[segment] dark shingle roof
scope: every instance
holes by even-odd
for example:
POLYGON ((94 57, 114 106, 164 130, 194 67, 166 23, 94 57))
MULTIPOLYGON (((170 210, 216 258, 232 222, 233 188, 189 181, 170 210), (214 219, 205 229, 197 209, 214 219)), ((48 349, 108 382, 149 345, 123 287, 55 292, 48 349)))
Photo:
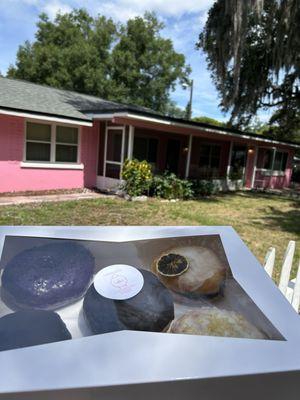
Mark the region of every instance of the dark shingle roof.
MULTIPOLYGON (((116 112, 124 109, 125 105, 116 102, 104 100, 97 97, 70 91, 58 89, 25 81, 0 77, 0 108, 2 108, 46 115, 50 115, 79 120, 90 121, 91 117, 85 113, 96 111, 99 112, 116 112)), ((145 108, 136 106, 126 105, 126 108, 130 108, 133 111, 138 111, 149 110, 145 108)))
MULTIPOLYGON (((145 107, 109 101, 93 96, 66 90, 58 89, 47 86, 20 80, 0 77, 0 108, 10 110, 40 114, 40 115, 53 116, 82 121, 92 121, 93 117, 92 114, 110 114, 118 112, 124 112, 137 114, 146 117, 150 117, 166 121, 204 128, 225 133, 243 135, 264 140, 274 140, 272 137, 258 135, 251 132, 245 132, 234 128, 220 127, 204 123, 169 117, 145 107)), ((275 141, 275 142, 299 147, 299 143, 288 141, 275 141)))

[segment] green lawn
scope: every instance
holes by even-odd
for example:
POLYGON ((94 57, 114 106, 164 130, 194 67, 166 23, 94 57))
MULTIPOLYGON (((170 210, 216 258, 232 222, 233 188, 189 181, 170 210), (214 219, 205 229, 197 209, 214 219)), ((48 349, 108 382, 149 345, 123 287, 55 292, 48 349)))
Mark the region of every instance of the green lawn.
MULTIPOLYGON (((285 248, 289 240, 298 240, 297 258, 299 261, 300 253, 300 202, 295 200, 287 199, 278 196, 253 193, 234 194, 220 195, 212 198, 198 201, 173 202, 162 202, 157 199, 152 199, 144 203, 130 202, 120 199, 106 198, 94 200, 85 200, 55 203, 32 204, 19 206, 0 206, 0 225, 230 225, 234 227, 256 256, 262 262, 268 247, 272 245, 276 247, 278 261, 282 259, 285 248)), ((280 263, 277 262, 277 271, 280 263)))

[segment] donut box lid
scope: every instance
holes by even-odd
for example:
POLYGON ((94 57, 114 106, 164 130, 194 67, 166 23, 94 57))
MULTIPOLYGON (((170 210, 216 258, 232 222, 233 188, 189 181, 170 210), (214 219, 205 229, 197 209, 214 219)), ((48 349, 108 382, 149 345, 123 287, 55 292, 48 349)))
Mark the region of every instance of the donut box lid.
POLYGON ((266 398, 279 399, 288 391, 289 399, 298 398, 300 375, 300 321, 298 315, 265 272, 257 260, 231 227, 0 227, 0 253, 1 255, 6 237, 13 236, 100 241, 120 243, 131 241, 199 235, 219 235, 234 278, 281 336, 275 340, 240 339, 236 338, 129 331, 120 331, 20 349, 0 352, 0 399, 10 400, 15 399, 94 399, 98 398, 113 399, 193 399, 202 394, 207 398, 240 398, 249 399, 264 393, 266 398))

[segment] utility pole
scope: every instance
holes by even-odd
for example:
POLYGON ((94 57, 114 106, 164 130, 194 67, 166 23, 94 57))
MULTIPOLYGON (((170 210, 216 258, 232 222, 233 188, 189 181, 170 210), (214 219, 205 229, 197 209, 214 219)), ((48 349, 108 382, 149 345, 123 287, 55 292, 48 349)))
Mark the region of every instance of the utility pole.
POLYGON ((194 83, 193 79, 188 83, 190 84, 185 86, 188 87, 190 87, 190 98, 186 108, 186 117, 189 121, 192 117, 192 111, 193 93, 193 83, 194 83))

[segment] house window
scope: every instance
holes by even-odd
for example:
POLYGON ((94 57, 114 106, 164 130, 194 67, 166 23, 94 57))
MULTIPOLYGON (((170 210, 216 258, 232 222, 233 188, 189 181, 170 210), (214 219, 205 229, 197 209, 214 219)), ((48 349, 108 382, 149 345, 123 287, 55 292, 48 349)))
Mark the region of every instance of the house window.
POLYGON ((257 168, 264 169, 268 169, 266 170, 272 169, 273 155, 273 149, 259 148, 258 152, 257 163, 257 168))
POLYGON ((78 128, 63 125, 49 124, 44 124, 32 122, 27 122, 26 127, 26 152, 25 157, 26 161, 60 163, 77 163, 78 159, 78 151, 79 135, 78 128))
POLYGON ((157 160, 158 139, 152 138, 135 136, 134 140, 133 153, 133 158, 137 158, 136 159, 141 161, 146 160, 147 162, 155 164, 157 160))
POLYGON ((273 170, 278 171, 285 171, 287 162, 288 154, 289 153, 277 151, 275 155, 273 170))
POLYGON ((205 167, 213 169, 217 169, 219 168, 220 160, 221 147, 218 145, 201 145, 199 148, 199 167, 205 167))
POLYGON ((51 156, 51 125, 41 124, 28 122, 26 132, 26 161, 43 161, 50 162, 51 156))
POLYGON ((272 171, 280 171, 284 172, 285 171, 287 162, 288 154, 287 152, 277 151, 274 149, 260 148, 258 152, 257 164, 257 168, 260 169, 268 170, 272 171), (274 153, 275 151, 275 155, 274 157, 274 153))
POLYGON ((247 151, 247 147, 245 146, 234 145, 232 149, 231 162, 231 166, 234 170, 238 170, 245 167, 246 165, 247 151))

